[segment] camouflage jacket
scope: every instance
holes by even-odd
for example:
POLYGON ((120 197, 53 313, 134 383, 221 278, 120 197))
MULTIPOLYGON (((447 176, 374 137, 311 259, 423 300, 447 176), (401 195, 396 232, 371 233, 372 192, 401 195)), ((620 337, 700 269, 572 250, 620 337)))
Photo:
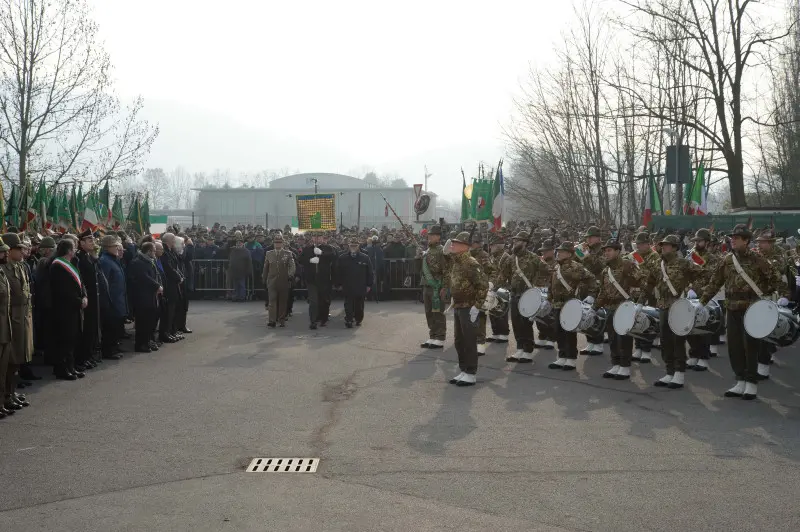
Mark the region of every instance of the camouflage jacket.
POLYGON ((627 300, 614 285, 609 274, 610 271, 617 283, 632 299, 633 290, 641 285, 646 276, 644 272, 631 261, 618 258, 607 262, 599 280, 600 285, 598 295, 595 302, 595 308, 605 308, 609 310, 614 310, 622 303, 627 300))
POLYGON ((587 252, 580 263, 597 278, 602 272, 605 266, 605 262, 602 249, 602 244, 597 244, 593 247, 586 246, 587 252))
MULTIPOLYGON (((733 262, 733 252, 725 255, 722 260, 720 265, 714 273, 708 285, 704 288, 701 298, 701 303, 706 304, 725 286, 726 307, 730 310, 746 310, 753 301, 760 299, 741 275, 737 271, 733 262)), ((764 257, 750 250, 742 252, 737 252, 736 256, 742 269, 765 295, 771 294, 777 290, 782 282, 778 270, 764 257)))
POLYGON ((453 254, 452 265, 449 276, 449 285, 455 308, 469 308, 474 306, 480 309, 485 301, 488 289, 488 279, 477 260, 468 253, 453 254))
MULTIPOLYGON (((442 288, 449 288, 449 273, 451 266, 451 260, 449 256, 444 254, 442 245, 439 243, 430 245, 423 259, 427 264, 431 275, 436 279, 442 282, 442 288)), ((423 275, 423 285, 427 286, 424 281, 423 275)))
POLYGON ((780 283, 777 289, 779 297, 791 297, 789 290, 787 275, 788 261, 786 254, 782 249, 773 245, 772 249, 766 252, 760 252, 761 255, 769 261, 778 272, 780 283))
MULTIPOLYGON (((692 283, 702 278, 704 271, 700 266, 689 260, 681 258, 676 254, 666 259, 662 258, 655 270, 649 272, 645 290, 645 294, 655 291, 656 304, 659 309, 668 309, 678 299, 683 297, 692 283), (663 262, 666 273, 677 295, 673 295, 669 286, 664 279, 661 266, 663 262)), ((639 303, 643 303, 645 297, 643 293, 640 297, 639 303)))
POLYGON ((595 296, 597 291, 597 285, 595 276, 580 263, 572 260, 568 260, 556 265, 550 279, 548 297, 554 308, 559 309, 569 300, 575 298, 578 293, 585 293, 595 296), (559 278, 559 271, 564 280, 569 285, 569 289, 563 284, 559 278))
POLYGON ((491 259, 491 257, 488 252, 487 252, 482 249, 471 249, 469 253, 472 257, 476 259, 484 272, 490 280, 493 279, 496 268, 491 259))
POLYGON ((532 280, 534 286, 539 287, 545 287, 549 286, 550 280, 557 264, 557 261, 553 258, 548 259, 550 260, 541 259, 543 263, 547 266, 547 269, 541 269, 539 275, 535 281, 532 280))
POLYGON ((691 250, 687 255, 687 260, 693 261, 692 256, 692 252, 693 252, 700 256, 706 263, 701 265, 704 273, 693 283, 692 287, 699 296, 701 290, 709 283, 714 273, 719 266, 722 259, 721 255, 715 252, 712 252, 706 249, 702 251, 691 250))
POLYGON ((641 286, 634 289, 635 298, 644 304, 645 303, 652 305, 656 304, 655 294, 651 291, 647 293, 647 281, 651 272, 660 269, 660 254, 651 248, 643 252, 635 251, 625 256, 625 258, 630 260, 637 264, 643 275, 641 286), (642 264, 638 262, 635 257, 637 253, 643 260, 642 264), (641 298, 644 293, 644 299, 641 298))
POLYGON ((547 265, 543 262, 539 256, 527 250, 521 252, 505 256, 501 263, 497 277, 498 281, 497 283, 498 287, 509 288, 514 295, 520 295, 529 288, 526 282, 519 274, 517 270, 517 258, 519 262, 519 268, 534 288, 536 286, 534 282, 544 272, 548 271, 547 265))

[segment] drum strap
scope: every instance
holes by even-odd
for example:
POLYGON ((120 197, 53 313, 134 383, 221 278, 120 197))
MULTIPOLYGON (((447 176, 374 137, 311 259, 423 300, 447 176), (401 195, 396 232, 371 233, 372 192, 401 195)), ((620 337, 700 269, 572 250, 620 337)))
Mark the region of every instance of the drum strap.
POLYGON ((629 300, 630 298, 629 294, 623 289, 614 276, 610 267, 606 268, 608 278, 609 280, 622 297, 626 300, 629 300))
POLYGON ((737 272, 756 294, 760 299, 763 295, 763 292, 755 283, 752 279, 744 270, 738 260, 735 254, 731 253, 733 264, 737 272))
POLYGON ((664 260, 662 260, 661 263, 662 279, 667 285, 673 297, 677 297, 678 294, 667 274, 664 260))
POLYGON ((560 264, 558 264, 556 270, 556 275, 558 279, 562 285, 568 292, 572 292, 572 288, 568 283, 563 276, 561 272, 560 264))
POLYGON ((518 258, 515 254, 516 272, 523 280, 526 284, 529 289, 533 288, 532 284, 522 271, 519 264, 518 258))

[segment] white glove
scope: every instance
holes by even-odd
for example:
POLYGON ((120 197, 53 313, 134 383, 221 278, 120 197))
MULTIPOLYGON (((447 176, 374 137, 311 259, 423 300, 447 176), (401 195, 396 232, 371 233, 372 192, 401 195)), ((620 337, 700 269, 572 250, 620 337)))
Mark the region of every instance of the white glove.
POLYGON ((786 307, 789 305, 789 301, 787 298, 783 297, 781 297, 777 302, 778 305, 782 307, 786 307))
POLYGON ((589 305, 593 305, 595 301, 595 298, 591 296, 587 296, 583 301, 585 303, 589 305))
POLYGON ((489 289, 491 292, 494 288, 494 284, 490 281, 489 280, 488 287, 489 285, 489 289))
POLYGON ((690 289, 687 294, 687 298, 690 299, 697 299, 698 297, 694 290, 690 289))
POLYGON ((477 320, 479 315, 479 310, 476 306, 472 306, 470 310, 470 319, 474 324, 477 320))
POLYGON ((316 247, 314 247, 314 254, 318 256, 322 254, 322 250, 320 248, 316 247))
POLYGON ((320 260, 318 257, 312 257, 309 262, 312 264, 318 264, 320 260))

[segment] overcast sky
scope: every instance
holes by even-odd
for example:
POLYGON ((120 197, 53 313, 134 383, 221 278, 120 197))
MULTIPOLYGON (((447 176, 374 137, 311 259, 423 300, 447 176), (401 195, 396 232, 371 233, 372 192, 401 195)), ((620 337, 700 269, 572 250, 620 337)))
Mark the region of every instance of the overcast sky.
POLYGON ((191 171, 226 169, 236 171, 291 170, 347 173, 367 165, 382 173, 398 173, 410 183, 421 182, 425 163, 434 175, 428 187, 445 197, 458 198, 461 180, 459 168, 472 169, 478 160, 495 161, 503 155, 502 126, 509 121, 513 96, 532 63, 548 62, 554 45, 572 13, 570 2, 547 0, 498 0, 486 2, 432 0, 403 2, 340 0, 291 1, 225 0, 138 0, 134 2, 92 0, 105 44, 114 61, 119 93, 126 97, 142 94, 147 117, 159 123, 162 130, 146 165, 170 169, 180 165, 191 171))

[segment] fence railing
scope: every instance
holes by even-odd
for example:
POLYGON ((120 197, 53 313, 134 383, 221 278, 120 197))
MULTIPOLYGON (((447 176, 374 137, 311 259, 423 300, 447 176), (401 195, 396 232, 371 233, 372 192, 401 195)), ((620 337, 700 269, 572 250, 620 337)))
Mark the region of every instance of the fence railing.
MULTIPOLYGON (((244 288, 248 300, 255 295, 263 296, 265 289, 261 276, 263 263, 253 262, 253 272, 242 279, 231 275, 228 259, 193 259, 192 264, 192 277, 191 290, 208 295, 232 293, 241 288, 234 285, 236 281, 244 280, 244 288)), ((421 259, 384 259, 378 268, 373 268, 373 289, 382 294, 393 292, 412 292, 421 290, 421 259)), ((302 266, 298 266, 293 287, 295 292, 305 292, 307 288, 303 276, 302 266)))

